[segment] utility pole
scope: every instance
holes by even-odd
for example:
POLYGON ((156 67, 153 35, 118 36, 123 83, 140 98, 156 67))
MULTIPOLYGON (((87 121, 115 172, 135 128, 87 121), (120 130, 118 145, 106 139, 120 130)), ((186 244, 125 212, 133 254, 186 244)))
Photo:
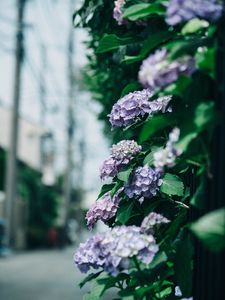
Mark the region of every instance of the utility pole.
MULTIPOLYGON (((40 114, 40 125, 44 128, 45 128, 46 122, 46 111, 47 107, 46 100, 46 82, 45 78, 47 70, 47 61, 46 48, 44 44, 41 44, 40 48, 41 66, 39 80, 40 87, 39 85, 40 103, 41 107, 40 114)), ((45 135, 46 133, 44 132, 41 137, 40 146, 40 155, 41 171, 43 171, 44 165, 44 147, 45 135)))
MULTIPOLYGON (((71 202, 72 184, 73 159, 73 155, 74 129, 75 125, 74 114, 74 98, 75 94, 74 85, 74 64, 73 60, 74 50, 74 29, 71 22, 70 29, 69 27, 68 46, 68 77, 69 89, 68 94, 67 117, 68 122, 67 133, 67 139, 66 168, 65 181, 64 185, 65 191, 64 189, 65 212, 65 220, 64 237, 64 241, 66 241, 66 227, 68 222, 70 202, 71 202)), ((69 13, 71 14, 74 8, 74 1, 72 0, 70 2, 70 8, 69 13)))
POLYGON ((24 51, 24 33, 23 35, 24 28, 24 12, 25 8, 26 0, 17 0, 17 17, 16 36, 15 59, 14 86, 13 102, 11 122, 10 145, 8 152, 7 162, 6 185, 6 241, 8 246, 15 246, 15 216, 16 194, 17 160, 17 156, 19 125, 19 107, 21 92, 22 63, 23 59, 24 51))

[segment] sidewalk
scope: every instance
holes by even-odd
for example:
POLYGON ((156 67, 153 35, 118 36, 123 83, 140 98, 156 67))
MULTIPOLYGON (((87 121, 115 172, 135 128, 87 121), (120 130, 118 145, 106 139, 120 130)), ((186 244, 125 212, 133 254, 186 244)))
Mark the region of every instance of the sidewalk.
POLYGON ((7 258, 0 259, 0 299, 3 300, 76 300, 81 300, 85 289, 81 290, 77 285, 82 278, 82 274, 73 266, 73 249, 68 249, 66 250, 42 251, 28 252, 26 253, 13 255, 7 258))

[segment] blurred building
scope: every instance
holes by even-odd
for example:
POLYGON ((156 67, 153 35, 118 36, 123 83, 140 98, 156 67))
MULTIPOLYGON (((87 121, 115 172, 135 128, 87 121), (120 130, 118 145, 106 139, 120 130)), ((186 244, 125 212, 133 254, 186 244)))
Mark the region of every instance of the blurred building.
MULTIPOLYGON (((45 129, 37 125, 22 118, 20 118, 19 123, 20 128, 18 146, 18 161, 35 171, 42 173, 42 178, 43 184, 48 185, 54 184, 55 178, 54 167, 54 155, 52 143, 53 138, 51 134, 46 133, 45 129)), ((18 194, 18 198, 15 202, 15 211, 16 227, 15 225, 16 248, 24 248, 26 243, 26 237, 28 213, 28 203, 22 199, 18 194)), ((9 146, 11 110, 6 107, 0 106, 0 149, 7 153, 9 146)), ((5 196, 4 189, 0 193, 0 219, 4 219, 5 196)), ((6 176, 2 172, 0 176, 6 176)))

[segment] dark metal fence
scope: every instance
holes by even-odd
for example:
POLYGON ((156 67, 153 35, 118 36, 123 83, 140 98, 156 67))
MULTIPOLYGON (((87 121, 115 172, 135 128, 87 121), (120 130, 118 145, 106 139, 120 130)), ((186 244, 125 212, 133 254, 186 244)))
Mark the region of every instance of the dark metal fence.
MULTIPOLYGON (((194 212, 194 218, 198 217, 206 213, 225 206, 225 15, 219 24, 218 37, 217 68, 217 77, 215 91, 215 97, 216 105, 221 115, 222 121, 215 130, 214 137, 212 144, 211 154, 212 160, 212 168, 211 168, 213 177, 206 180, 205 199, 204 198, 205 207, 203 211, 199 212, 194 212)), ((212 253, 202 246, 200 242, 196 240, 195 242, 194 275, 193 290, 194 300, 225 300, 225 253, 212 253)), ((191 183, 194 187, 194 182, 191 183)))

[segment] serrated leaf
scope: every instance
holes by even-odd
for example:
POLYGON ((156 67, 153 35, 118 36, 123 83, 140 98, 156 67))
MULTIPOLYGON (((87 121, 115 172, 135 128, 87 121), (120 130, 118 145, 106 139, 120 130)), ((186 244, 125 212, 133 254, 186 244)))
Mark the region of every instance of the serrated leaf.
POLYGON ((222 208, 207 214, 195 222, 191 224, 190 228, 193 232, 210 250, 215 251, 219 251, 225 248, 225 209, 223 208, 222 208))
POLYGON ((163 179, 163 182, 160 188, 160 191, 171 196, 171 195, 182 196, 183 196, 184 192, 184 185, 182 181, 178 176, 168 173, 166 173, 163 179))
POLYGON ((140 3, 142 4, 136 4, 131 6, 124 10, 123 17, 128 19, 132 21, 134 21, 148 17, 152 15, 164 15, 165 13, 165 7, 162 5, 158 3, 149 4, 145 3, 140 3))

